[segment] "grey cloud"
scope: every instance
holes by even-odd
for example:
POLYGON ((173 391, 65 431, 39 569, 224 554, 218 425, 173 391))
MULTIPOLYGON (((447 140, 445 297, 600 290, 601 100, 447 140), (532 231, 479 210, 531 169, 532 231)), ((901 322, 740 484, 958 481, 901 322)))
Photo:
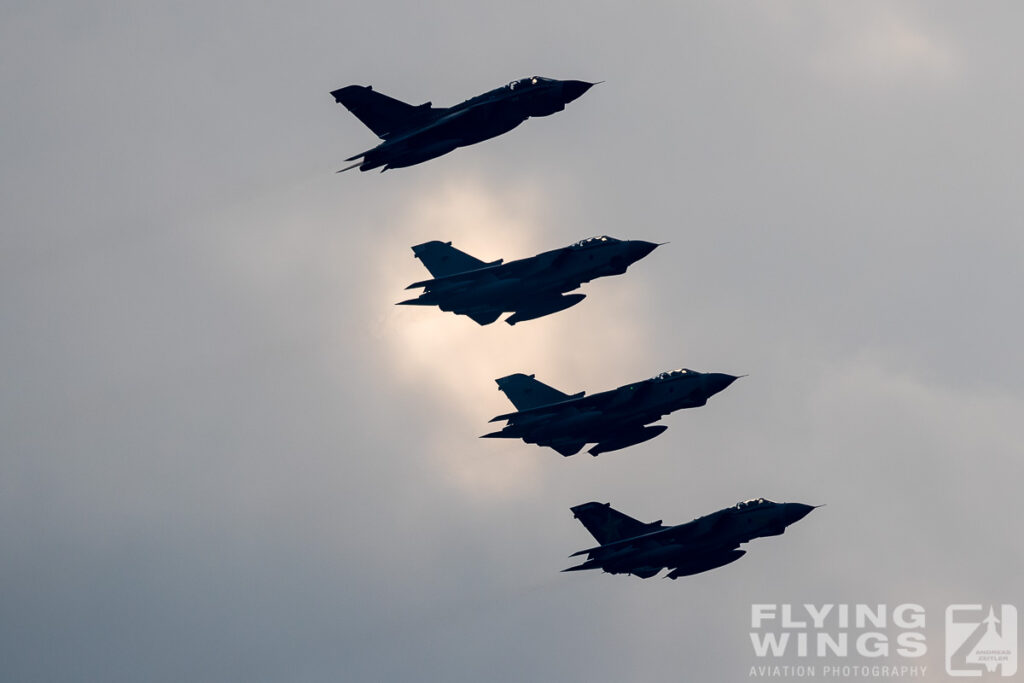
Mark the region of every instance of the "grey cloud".
POLYGON ((901 70, 898 87, 831 64, 827 49, 861 45, 889 3, 826 11, 783 2, 759 6, 522 5, 498 11, 482 5, 320 4, 259 9, 223 2, 201 7, 163 4, 7 8, 0 41, 4 98, 0 213, 0 544, 0 662, 7 678, 23 680, 618 680, 738 678, 752 659, 747 633, 750 602, 922 602, 929 606, 930 662, 939 668, 940 610, 952 600, 1012 602, 1019 596, 1020 447, 1019 166, 1018 8, 1004 4, 986 14, 952 5, 900 4, 896 25, 951 55, 951 77, 917 66, 901 70), (600 233, 672 242, 618 282, 596 283, 587 304, 528 326, 480 330, 433 311, 398 312, 391 305, 419 271, 407 248, 418 239, 460 239, 486 257, 514 257, 600 233), (504 402, 492 378, 523 369, 570 390, 594 391, 681 365, 750 375, 703 409, 672 415, 666 436, 622 453, 563 459, 521 444, 494 445, 475 439, 504 402), (369 83, 402 99, 448 104, 522 74, 606 80, 570 111, 419 167, 378 175, 334 176, 341 160, 374 142, 326 93, 346 83, 369 83), (567 555, 589 543, 567 507, 586 500, 610 501, 636 517, 679 521, 757 495, 829 505, 782 537, 756 542, 741 563, 682 582, 559 574, 567 555))

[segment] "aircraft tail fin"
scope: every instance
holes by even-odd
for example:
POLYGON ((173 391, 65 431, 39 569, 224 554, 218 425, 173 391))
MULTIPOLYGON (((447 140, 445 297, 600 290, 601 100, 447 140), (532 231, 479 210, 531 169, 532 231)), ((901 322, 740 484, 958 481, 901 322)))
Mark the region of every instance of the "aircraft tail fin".
POLYGON ((527 410, 541 406, 568 400, 571 396, 534 379, 534 375, 527 375, 519 373, 496 379, 499 388, 508 398, 519 411, 527 410))
POLYGON ((661 527, 661 522, 647 524, 635 519, 610 507, 609 503, 588 502, 571 508, 575 518, 579 519, 596 540, 602 545, 625 538, 629 538, 655 530, 661 527))
POLYGON ((385 139, 429 120, 434 112, 429 102, 418 106, 411 105, 372 90, 372 86, 351 85, 331 92, 336 101, 344 106, 379 137, 385 139))
POLYGON ((411 247, 415 255, 435 278, 439 278, 485 267, 488 264, 474 257, 451 246, 451 242, 442 242, 435 240, 411 247))

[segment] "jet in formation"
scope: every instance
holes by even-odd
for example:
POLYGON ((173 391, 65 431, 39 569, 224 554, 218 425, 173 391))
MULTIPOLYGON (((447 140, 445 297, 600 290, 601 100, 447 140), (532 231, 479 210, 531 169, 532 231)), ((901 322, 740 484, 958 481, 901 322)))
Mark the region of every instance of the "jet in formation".
POLYGON ((595 84, 576 80, 557 80, 536 76, 513 81, 507 85, 474 97, 450 108, 434 108, 429 101, 416 107, 372 90, 372 86, 351 85, 331 92, 337 102, 343 105, 384 141, 374 148, 346 159, 356 163, 338 172, 358 167, 361 171, 407 167, 444 155, 460 147, 471 145, 503 134, 515 128, 528 118, 547 116, 563 110, 566 104, 580 97, 595 84))
POLYGON ((587 554, 587 561, 562 571, 599 569, 612 574, 629 574, 647 579, 665 568, 672 570, 665 576, 671 579, 696 574, 720 567, 740 559, 746 551, 737 549, 739 545, 760 537, 782 535, 787 527, 802 519, 816 507, 799 503, 777 503, 760 498, 739 503, 684 524, 666 527, 659 521, 643 523, 610 507, 607 503, 589 502, 570 509, 601 545, 574 553, 571 557, 587 554))
POLYGON ((606 236, 582 240, 566 247, 542 253, 535 256, 505 263, 501 260, 486 263, 451 246, 451 242, 432 241, 412 247, 413 252, 434 277, 409 285, 406 289, 424 288, 418 298, 401 301, 398 305, 438 306, 441 310, 467 316, 482 326, 490 324, 504 313, 513 312, 505 321, 510 325, 562 311, 581 302, 586 294, 565 294, 598 277, 624 274, 631 264, 650 254, 659 244, 636 240, 625 241, 606 236))
POLYGON ((663 425, 647 425, 676 410, 704 406, 708 399, 731 385, 738 377, 720 373, 701 373, 686 368, 662 373, 652 378, 588 396, 584 392, 568 395, 535 379, 533 375, 519 373, 496 379, 499 388, 516 407, 517 411, 493 417, 490 422, 505 420, 507 424, 502 430, 484 435, 480 438, 513 438, 551 448, 564 456, 576 455, 588 442, 597 444, 588 451, 593 456, 620 449, 652 439, 668 429, 663 425))

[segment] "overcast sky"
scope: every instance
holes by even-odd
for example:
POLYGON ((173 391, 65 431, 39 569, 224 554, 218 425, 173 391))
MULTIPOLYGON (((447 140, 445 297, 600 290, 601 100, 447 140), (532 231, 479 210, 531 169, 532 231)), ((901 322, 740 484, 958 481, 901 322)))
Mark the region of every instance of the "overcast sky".
POLYGON ((942 611, 949 602, 1010 602, 1021 606, 1024 421, 1022 160, 1021 9, 1019 3, 620 3, 312 2, 265 4, 218 2, 7 3, 0 11, 0 609, 0 675, 10 681, 745 680, 753 659, 748 635, 751 602, 917 602, 929 608, 929 667, 942 669, 942 611), (590 283, 583 305, 519 326, 486 326, 430 308, 394 307, 406 285, 427 275, 408 247, 437 238, 485 260, 520 258, 595 234, 670 242, 622 276, 590 283), (616 453, 568 458, 519 442, 479 440, 490 418, 511 408, 492 380, 520 370, 568 392, 596 392, 677 367, 749 375, 699 409, 670 415, 663 437, 616 453), (445 106, 531 74, 603 82, 556 116, 530 121, 506 136, 406 170, 335 175, 346 157, 374 146, 376 138, 328 94, 342 85, 363 84, 409 102, 445 106), (677 523, 756 496, 826 505, 779 537, 754 541, 739 563, 680 581, 558 571, 593 541, 567 508, 594 499, 642 519, 677 523))

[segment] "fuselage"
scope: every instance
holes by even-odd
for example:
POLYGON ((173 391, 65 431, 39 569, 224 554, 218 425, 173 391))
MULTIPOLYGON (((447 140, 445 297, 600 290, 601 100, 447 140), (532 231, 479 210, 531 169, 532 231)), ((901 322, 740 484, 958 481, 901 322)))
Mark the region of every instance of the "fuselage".
POLYGON ((628 573, 646 578, 665 568, 674 570, 666 576, 673 579, 714 569, 737 560, 745 554, 738 546, 755 538, 782 535, 787 527, 806 516, 814 507, 799 503, 776 503, 763 498, 739 503, 684 524, 663 528, 656 523, 639 535, 614 541, 576 554, 587 553, 588 561, 571 569, 601 569, 609 573, 628 573))
POLYGON ((416 125, 390 136, 381 145, 350 159, 363 158, 359 168, 364 171, 379 167, 396 168, 412 166, 446 154, 458 148, 478 143, 506 133, 517 127, 528 118, 548 116, 564 109, 566 104, 580 96, 592 85, 581 81, 562 81, 538 77, 517 80, 449 108, 430 109, 421 113, 416 125))
POLYGON ((503 312, 516 311, 534 305, 539 298, 554 296, 577 289, 584 283, 600 277, 622 274, 631 264, 650 253, 658 245, 642 241, 623 241, 607 237, 600 237, 582 241, 568 247, 544 252, 535 256, 435 280, 426 284, 427 290, 414 301, 418 305, 436 305, 446 311, 497 310, 503 312))
POLYGON ((668 414, 681 409, 703 406, 711 396, 723 390, 737 378, 723 373, 701 373, 690 370, 678 370, 661 374, 652 378, 563 403, 534 409, 504 429, 509 438, 521 438, 528 443, 546 444, 546 442, 567 441, 601 442, 607 437, 612 437, 624 427, 653 422, 668 414))

